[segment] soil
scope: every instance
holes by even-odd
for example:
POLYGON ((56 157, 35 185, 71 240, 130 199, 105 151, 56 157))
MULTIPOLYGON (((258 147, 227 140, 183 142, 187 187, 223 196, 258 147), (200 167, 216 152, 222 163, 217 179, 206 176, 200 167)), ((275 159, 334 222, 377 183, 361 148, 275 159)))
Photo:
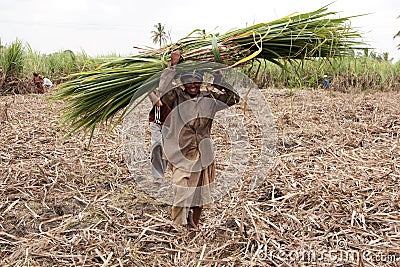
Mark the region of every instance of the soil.
MULTIPOLYGON (((120 135, 121 127, 117 127, 111 131, 102 126, 97 129, 90 147, 87 136, 80 135, 67 137, 67 130, 60 126, 60 110, 63 103, 50 101, 50 94, 12 95, 0 97, 0 266, 282 266, 328 265, 353 266, 398 266, 400 262, 400 141, 400 94, 396 92, 341 93, 318 90, 282 90, 264 89, 264 93, 274 116, 277 134, 277 148, 272 167, 259 187, 249 190, 240 183, 222 199, 205 211, 200 230, 194 231, 170 224, 170 206, 153 199, 137 188, 125 164, 124 151, 120 135)), ((224 163, 218 162, 217 167, 221 169, 224 163)))

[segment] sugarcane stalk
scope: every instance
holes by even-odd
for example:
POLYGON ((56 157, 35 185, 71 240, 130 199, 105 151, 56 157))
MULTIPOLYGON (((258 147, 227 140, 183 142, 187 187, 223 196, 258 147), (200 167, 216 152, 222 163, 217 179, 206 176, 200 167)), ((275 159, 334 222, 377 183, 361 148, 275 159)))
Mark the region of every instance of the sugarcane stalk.
MULTIPOLYGON (((70 80, 62 85, 60 91, 56 93, 55 99, 67 99, 63 113, 62 122, 72 128, 71 134, 82 130, 92 132, 99 123, 110 122, 117 113, 128 106, 133 96, 138 98, 150 93, 152 89, 140 90, 145 82, 154 75, 161 72, 167 65, 170 59, 171 51, 180 50, 183 62, 198 61, 220 62, 232 67, 241 66, 253 60, 262 59, 270 61, 284 67, 283 61, 304 60, 316 57, 328 58, 346 55, 361 44, 357 39, 361 36, 346 24, 351 17, 341 18, 331 18, 337 13, 328 11, 326 6, 308 13, 289 16, 267 23, 259 23, 246 28, 236 29, 220 35, 192 36, 197 30, 173 44, 166 45, 158 49, 148 50, 136 56, 122 58, 104 63, 94 70, 70 75, 70 80)), ((117 124, 124 115, 123 111, 118 116, 117 124)), ((158 86, 154 80, 154 89, 158 86)))

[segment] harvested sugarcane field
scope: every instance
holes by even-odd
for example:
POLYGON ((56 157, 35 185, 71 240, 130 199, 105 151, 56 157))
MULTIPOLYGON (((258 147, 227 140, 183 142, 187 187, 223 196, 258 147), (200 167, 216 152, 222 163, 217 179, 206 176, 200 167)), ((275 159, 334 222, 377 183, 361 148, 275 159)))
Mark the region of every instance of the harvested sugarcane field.
POLYGON ((187 231, 170 223, 170 206, 159 202, 137 188, 126 167, 119 126, 111 132, 106 129, 98 129, 88 149, 87 140, 79 137, 65 138, 66 131, 58 127, 60 103, 48 101, 48 95, 18 95, 1 97, 1 233, 1 266, 288 266, 313 264, 317 266, 339 264, 343 266, 398 266, 400 257, 399 212, 400 147, 399 143, 400 121, 400 94, 396 92, 379 92, 345 93, 320 90, 285 90, 263 89, 276 123, 277 139, 276 156, 263 184, 253 190, 245 190, 242 181, 221 199, 206 210, 199 231, 187 231))
POLYGON ((400 136, 400 32, 389 18, 399 4, 383 0, 378 6, 367 0, 350 15, 351 3, 343 0, 332 3, 319 0, 319 7, 306 1, 300 4, 283 0, 273 4, 256 0, 249 1, 255 12, 264 11, 261 21, 253 14, 250 22, 238 18, 250 13, 235 5, 224 6, 221 13, 216 1, 205 0, 195 8, 198 14, 207 13, 208 22, 218 25, 233 24, 228 28, 203 29, 204 19, 199 21, 193 7, 162 4, 165 17, 154 12, 158 19, 162 18, 172 25, 150 22, 151 12, 131 12, 154 9, 157 3, 137 3, 121 0, 119 5, 98 1, 70 2, 71 8, 61 7, 58 1, 43 0, 42 8, 28 3, 17 12, 10 12, 14 3, 2 4, 0 25, 6 24, 0 42, 0 267, 52 267, 197 266, 339 266, 343 267, 400 266, 400 136), (10 42, 7 33, 10 28, 33 43, 17 38, 10 42), (278 6, 298 8, 278 17, 278 6), (61 50, 49 52, 36 51, 36 45, 41 49, 58 46, 61 50), (81 48, 97 44, 90 55, 81 48), (120 52, 102 53, 110 45, 120 52), (27 36, 20 24, 32 29, 27 36), (172 18, 175 13, 181 18, 178 24, 172 18), (8 18, 8 13, 19 13, 16 17, 8 18), (339 7, 345 9, 345 14, 334 10, 339 7), (183 26, 192 28, 183 35, 183 26), (47 40, 37 40, 33 32, 47 40), (105 17, 96 17, 105 11, 109 11, 105 17), (130 52, 122 53, 126 44, 130 52))

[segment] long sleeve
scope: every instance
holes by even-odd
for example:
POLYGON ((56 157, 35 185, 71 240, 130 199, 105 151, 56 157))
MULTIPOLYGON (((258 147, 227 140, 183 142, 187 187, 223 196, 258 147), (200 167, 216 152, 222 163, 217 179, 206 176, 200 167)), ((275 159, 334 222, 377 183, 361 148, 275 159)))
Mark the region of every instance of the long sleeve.
MULTIPOLYGON (((221 78, 219 78, 217 83, 215 79, 213 85, 216 89, 217 89, 223 92, 224 93, 215 93, 214 96, 216 99, 224 103, 229 106, 231 106, 239 102, 240 98, 238 94, 236 93, 231 85, 221 78)), ((218 110, 225 108, 226 107, 222 107, 218 110)))
POLYGON ((171 67, 164 69, 161 75, 159 85, 159 89, 161 97, 161 101, 166 104, 171 110, 173 107, 173 105, 175 101, 176 96, 175 93, 174 86, 172 82, 175 76, 176 72, 175 68, 171 67))
POLYGON ((152 91, 149 95, 149 98, 152 103, 152 105, 155 105, 160 98, 158 96, 158 92, 157 94, 153 92, 152 91))
POLYGON ((159 85, 160 94, 163 95, 169 91, 172 87, 172 82, 175 76, 176 72, 175 68, 170 67, 165 69, 164 69, 161 75, 159 85))

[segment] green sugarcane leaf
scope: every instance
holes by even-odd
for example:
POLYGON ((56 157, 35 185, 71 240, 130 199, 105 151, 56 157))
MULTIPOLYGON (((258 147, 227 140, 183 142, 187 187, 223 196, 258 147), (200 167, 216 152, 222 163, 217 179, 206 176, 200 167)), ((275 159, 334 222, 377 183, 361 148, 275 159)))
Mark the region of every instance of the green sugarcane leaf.
POLYGON ((196 61, 208 61, 222 63, 234 67, 259 59, 270 61, 285 69, 285 65, 282 61, 294 64, 298 61, 314 58, 330 58, 350 54, 354 48, 359 48, 363 45, 359 40, 360 35, 348 25, 349 18, 356 17, 333 18, 338 13, 328 11, 328 5, 314 11, 302 14, 294 14, 266 23, 259 23, 248 27, 230 30, 223 34, 206 34, 202 31, 197 29, 174 44, 168 45, 158 49, 149 49, 144 53, 136 56, 119 58, 100 65, 92 71, 78 73, 68 76, 71 80, 60 86, 61 90, 55 94, 55 99, 66 100, 62 118, 64 125, 69 125, 74 133, 82 131, 93 133, 93 129, 100 123, 110 123, 118 113, 116 124, 120 122, 132 100, 136 101, 143 101, 151 91, 157 87, 157 82, 152 83, 148 81, 152 76, 162 71, 170 58, 171 51, 179 49, 184 62, 196 61))
POLYGON ((218 46, 217 40, 215 36, 216 35, 212 35, 212 50, 214 57, 215 62, 222 63, 223 63, 218 46))

